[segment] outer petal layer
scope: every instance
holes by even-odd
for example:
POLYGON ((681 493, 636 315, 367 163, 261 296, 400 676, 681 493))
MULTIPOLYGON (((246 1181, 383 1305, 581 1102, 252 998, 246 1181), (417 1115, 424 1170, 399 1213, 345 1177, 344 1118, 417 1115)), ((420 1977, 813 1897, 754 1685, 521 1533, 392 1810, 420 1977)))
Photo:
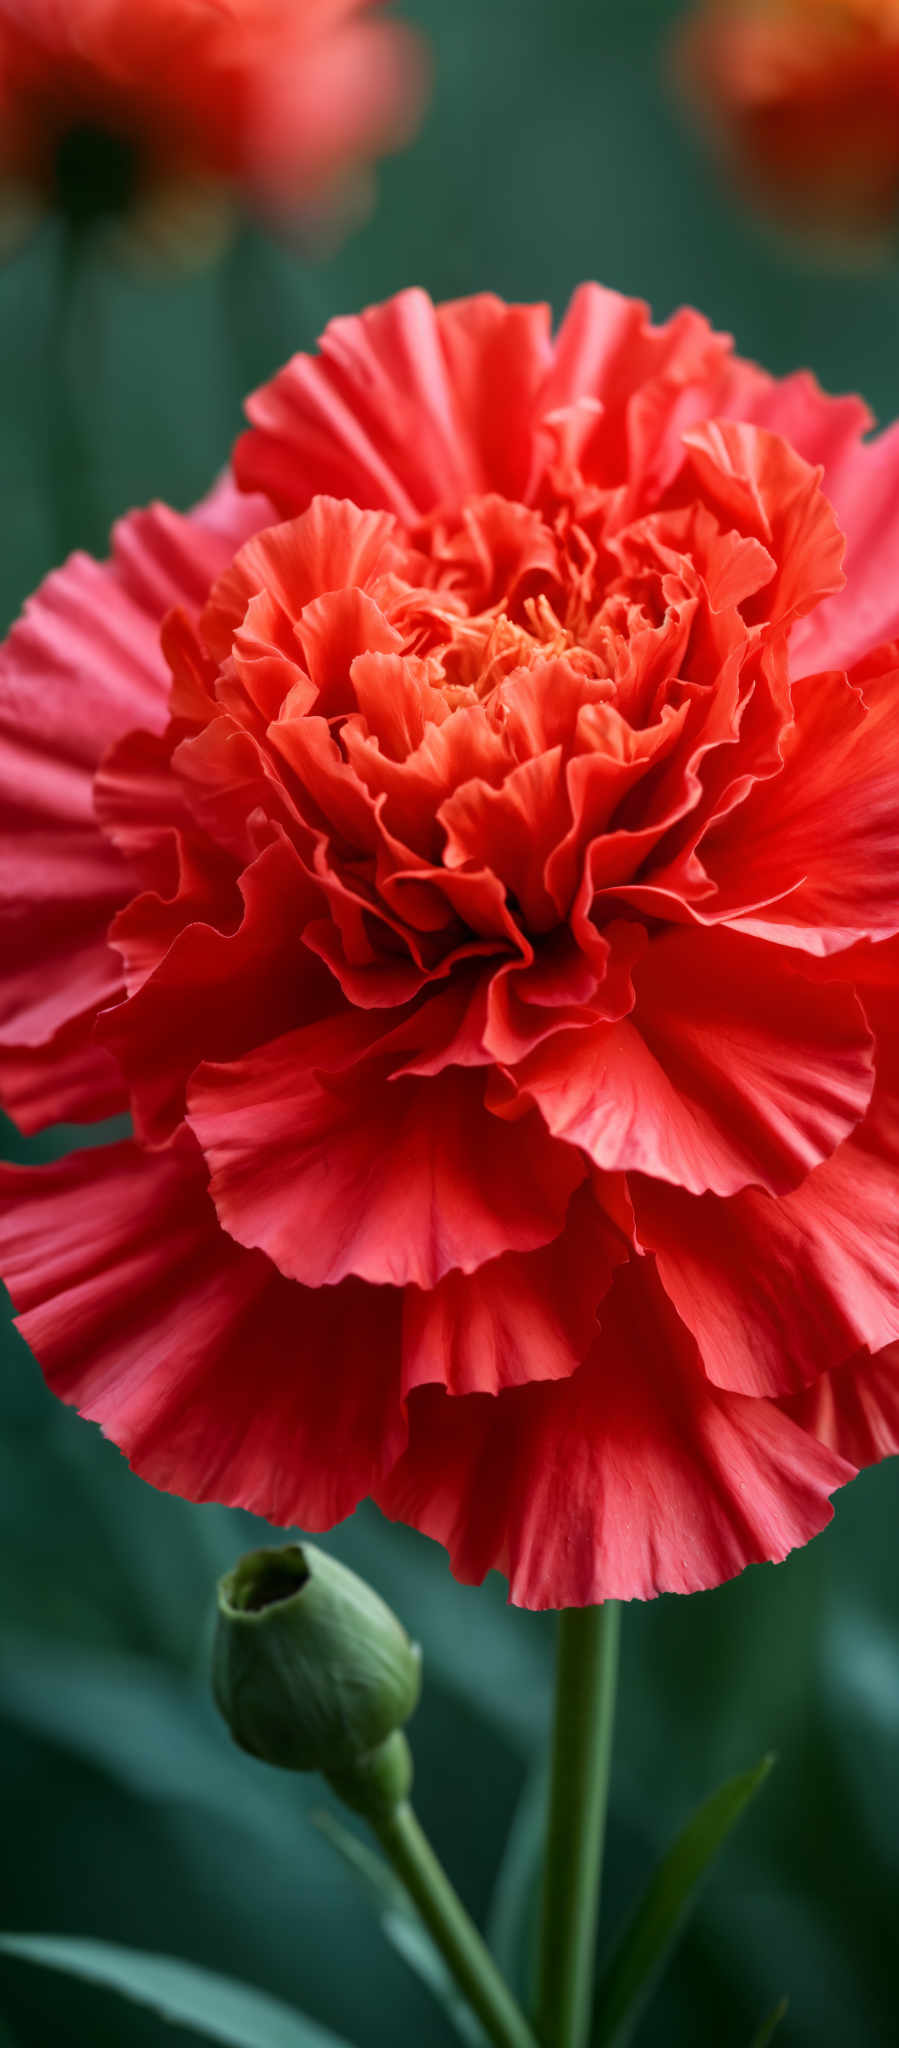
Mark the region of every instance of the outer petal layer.
POLYGON ((899 1335, 899 1206, 896 1195, 899 1166, 899 1119, 895 1098, 885 1091, 858 1131, 796 1189, 775 1202, 761 1190, 749 1190, 726 1203, 642 1181, 633 1183, 635 1209, 642 1242, 655 1251, 663 1285, 697 1341, 708 1376, 719 1385, 750 1394, 778 1396, 804 1386, 866 1345, 875 1351, 899 1335))
POLYGON ((78 553, 41 585, 5 644, 0 661, 0 780, 6 793, 0 863, 0 925, 4 949, 4 999, 0 1022, 0 1084, 6 1104, 29 1131, 63 1114, 92 1120, 126 1104, 108 1053, 90 1044, 95 1015, 121 992, 121 971, 105 935, 114 912, 134 891, 134 875, 97 828, 92 782, 106 749, 133 727, 161 731, 167 717, 168 673, 160 644, 160 622, 171 605, 202 602, 210 581, 265 512, 258 499, 243 499, 226 480, 189 519, 158 506, 133 514, 116 528, 112 560, 102 565, 78 553))
POLYGON ((824 486, 847 540, 845 587, 799 626, 792 651, 798 674, 834 666, 849 668, 867 655, 871 648, 899 636, 899 595, 892 569, 899 537, 896 477, 899 460, 899 424, 867 443, 850 439, 826 470, 824 486))
POLYGON ((802 1427, 839 1455, 863 1468, 899 1451, 899 1346, 893 1344, 874 1357, 864 1352, 833 1371, 822 1375, 810 1388, 780 1405, 802 1427))
POLYGON ((475 1273, 450 1272, 430 1291, 409 1287, 404 1298, 403 1371, 404 1391, 431 1382, 443 1383, 450 1394, 499 1393, 502 1389, 534 1381, 566 1378, 583 1362, 595 1338, 597 1307, 611 1284, 614 1268, 627 1257, 627 1247, 614 1233, 586 1187, 574 1195, 564 1229, 550 1244, 530 1253, 508 1253, 479 1267, 475 1273))
POLYGON ((317 358, 299 355, 247 404, 252 428, 237 445, 234 470, 243 488, 264 491, 285 515, 303 511, 314 493, 330 492, 362 506, 383 507, 410 521, 440 504, 494 488, 515 499, 523 497, 530 463, 530 428, 535 396, 551 356, 547 307, 511 307, 488 294, 435 308, 425 293, 411 289, 359 316, 333 320, 323 336, 317 358))
POLYGON ((846 988, 835 1005, 769 948, 721 930, 673 930, 655 939, 635 971, 636 1004, 632 1019, 592 1032, 565 1032, 548 1041, 515 1071, 518 1084, 538 1105, 552 1133, 581 1148, 604 1170, 640 1171, 691 1191, 729 1195, 754 1182, 776 1193, 795 1185, 853 1129, 864 1113, 873 1087, 872 1042, 860 1005, 846 988))
POLYGON ((430 1078, 387 1078, 382 1071, 354 1067, 357 1058, 378 1049, 367 1020, 338 1018, 277 1040, 231 1066, 200 1068, 189 1094, 190 1120, 211 1168, 211 1188, 222 1222, 242 1243, 262 1246, 284 1274, 311 1287, 332 1284, 351 1272, 371 1281, 432 1287, 452 1268, 468 1272, 508 1250, 530 1250, 558 1235, 572 1190, 585 1175, 581 1162, 553 1144, 534 1116, 507 1126, 491 1117, 483 1105, 483 1078, 478 1070, 453 1069, 430 1078))
POLYGON ((757 784, 740 809, 702 843, 703 863, 716 882, 719 903, 754 901, 762 907, 733 920, 741 930, 811 953, 826 954, 868 935, 876 939, 896 931, 899 920, 899 802, 899 651, 893 646, 873 655, 847 678, 841 673, 812 675, 793 686, 794 725, 783 742, 783 773, 757 784))
POLYGON ((54 1167, 0 1170, 0 1256, 24 1335, 40 1361, 52 1390, 102 1427, 146 1480, 194 1500, 219 1499, 289 1524, 324 1528, 350 1511, 391 1465, 406 1436, 399 1396, 400 1296, 349 1281, 341 1288, 309 1292, 284 1281, 264 1257, 238 1248, 219 1228, 196 1150, 182 1144, 176 1151, 147 1157, 130 1144, 82 1152, 54 1167))
POLYGON ((661 1591, 693 1592, 720 1583, 754 1561, 782 1558, 817 1532, 830 1517, 829 1494, 854 1474, 854 1465, 830 1451, 770 1403, 718 1391, 703 1378, 692 1342, 649 1270, 632 1265, 619 1276, 601 1312, 601 1333, 586 1363, 569 1380, 456 1401, 429 1387, 410 1396, 410 1445, 376 1495, 383 1510, 445 1543, 458 1578, 478 1584, 492 1567, 507 1573, 512 1603, 534 1608, 594 1604, 609 1598, 647 1598, 661 1591))

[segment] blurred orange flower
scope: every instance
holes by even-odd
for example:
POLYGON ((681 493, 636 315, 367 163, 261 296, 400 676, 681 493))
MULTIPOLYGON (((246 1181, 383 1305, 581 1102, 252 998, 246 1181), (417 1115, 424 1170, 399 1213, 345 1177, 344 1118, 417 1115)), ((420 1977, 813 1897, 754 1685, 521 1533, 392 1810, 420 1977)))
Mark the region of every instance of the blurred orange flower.
POLYGON ((842 235, 879 233, 891 224, 899 201, 899 5, 896 0, 703 0, 683 35, 681 67, 689 88, 711 115, 740 172, 788 222, 842 235))
POLYGON ((407 138, 423 95, 425 65, 414 32, 382 15, 376 0, 0 0, 0 169, 9 208, 55 206, 77 222, 125 215, 156 232, 173 216, 172 200, 217 208, 234 192, 267 210, 290 217, 329 208, 369 158, 407 138))

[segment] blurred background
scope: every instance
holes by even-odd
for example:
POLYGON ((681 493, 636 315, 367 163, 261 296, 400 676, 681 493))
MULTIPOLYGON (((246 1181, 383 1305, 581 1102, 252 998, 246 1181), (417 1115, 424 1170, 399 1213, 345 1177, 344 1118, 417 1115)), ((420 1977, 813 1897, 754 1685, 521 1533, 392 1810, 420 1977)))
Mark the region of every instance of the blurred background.
MULTIPOLYGON (((434 52, 434 97, 417 143, 378 170, 378 206, 345 245, 312 264, 246 227, 215 268, 149 283, 97 251, 83 260, 62 318, 59 230, 49 221, 0 269, 0 610, 4 627, 56 556, 60 499, 58 373, 65 377, 82 544, 101 552, 116 514, 157 494, 183 507, 205 490, 239 427, 241 397, 330 318, 417 282, 440 298, 484 288, 562 308, 575 284, 589 275, 650 301, 658 317, 689 300, 776 372, 808 364, 831 390, 860 389, 884 422, 899 409, 899 270, 808 261, 744 210, 671 92, 664 51, 679 10, 663 0, 406 0, 434 52)), ((86 1934, 201 1961, 293 2001, 356 2048, 440 2048, 454 2039, 446 2019, 387 1944, 352 1878, 308 1817, 323 1800, 315 1783, 277 1777, 232 1750, 207 1698, 206 1658, 212 1582, 262 1526, 220 1507, 194 1509, 142 1486, 110 1445, 48 1397, 23 1344, 4 1331, 0 1500, 0 1769, 7 1849, 0 1876, 2 1926, 86 1934)), ((718 1779, 776 1749, 778 1768, 715 1869, 679 1955, 637 2034, 638 2048, 747 2048, 764 2013, 788 1991, 783 2048, 865 2048, 897 2039, 899 1951, 895 1936, 899 1618, 895 1536, 899 1470, 889 1465, 863 1475, 837 1499, 834 1524, 803 1553, 689 1602, 669 1598, 626 1611, 604 1928, 608 1940, 670 1833, 718 1779)), ((372 1581, 424 1643, 426 1689, 413 1729, 421 1813, 463 1894, 520 1973, 528 1943, 514 1936, 531 1878, 551 1680, 553 1620, 508 1610, 499 1581, 477 1592, 455 1585, 439 1549, 365 1509, 326 1542, 372 1581)), ((10 1962, 0 1976, 0 2048, 123 2048, 190 2037, 103 1994, 10 1962)), ((7 1130, 8 1156, 43 1159, 70 1147, 72 1132, 25 1143, 7 1130)))

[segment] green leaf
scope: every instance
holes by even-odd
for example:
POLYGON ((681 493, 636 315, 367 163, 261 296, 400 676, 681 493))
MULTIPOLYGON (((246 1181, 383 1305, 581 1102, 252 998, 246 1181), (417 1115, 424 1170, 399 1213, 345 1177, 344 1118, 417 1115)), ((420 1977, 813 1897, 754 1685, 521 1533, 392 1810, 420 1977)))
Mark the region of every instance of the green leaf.
POLYGON ((668 1960, 711 1862, 772 1768, 774 1757, 767 1754, 755 1768, 727 1780, 692 1816, 656 1870, 643 1897, 624 1930, 599 1982, 591 2048, 625 2048, 668 1960))
POLYGON ((356 1877, 367 1894, 386 1939, 414 1974, 424 1983, 469 2048, 486 2048, 486 2036, 459 1992, 441 1956, 408 1893, 381 1856, 348 1829, 326 1808, 312 1815, 313 1822, 356 1877))
POLYGON ((493 1891, 487 1922, 487 1941, 498 1967, 510 1986, 524 2003, 529 2003, 534 1945, 534 1926, 546 1824, 548 1785, 546 1766, 541 1762, 532 1769, 525 1782, 511 1825, 493 1891))
POLYGON ((159 1956, 89 1939, 32 1935, 0 1936, 0 1953, 94 1983, 158 2013, 162 2018, 234 2048, 349 2048, 336 2035, 260 1991, 172 1957, 159 1956))
POLYGON ((778 2026, 787 2013, 789 2000, 785 1995, 763 2022, 754 2036, 749 2048, 767 2048, 778 2026))

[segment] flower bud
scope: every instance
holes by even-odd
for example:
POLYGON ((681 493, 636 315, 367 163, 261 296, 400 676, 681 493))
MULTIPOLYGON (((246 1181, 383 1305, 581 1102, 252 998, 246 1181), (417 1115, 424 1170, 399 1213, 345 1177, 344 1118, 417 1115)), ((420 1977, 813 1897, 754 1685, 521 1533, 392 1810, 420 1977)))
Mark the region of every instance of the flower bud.
POLYGON ((249 1553, 219 1582, 212 1676, 214 1698, 237 1743, 260 1760, 288 1769, 324 1772, 347 1802, 366 1814, 389 1812, 407 1795, 411 1784, 411 1757, 399 1730, 416 1706, 420 1689, 420 1653, 390 1610, 358 1576, 313 1546, 293 1544, 249 1553))

